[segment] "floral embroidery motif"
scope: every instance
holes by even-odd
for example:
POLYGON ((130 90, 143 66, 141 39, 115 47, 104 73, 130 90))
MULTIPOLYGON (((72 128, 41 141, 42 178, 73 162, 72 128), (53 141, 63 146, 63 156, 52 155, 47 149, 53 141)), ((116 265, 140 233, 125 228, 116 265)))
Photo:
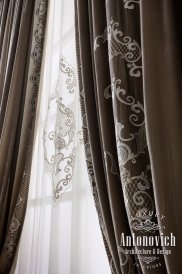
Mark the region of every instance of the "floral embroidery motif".
POLYGON ((20 223, 18 219, 14 217, 13 216, 10 226, 10 232, 12 233, 18 230, 18 229, 20 225, 20 223))
POLYGON ((121 167, 125 165, 128 161, 132 160, 132 163, 136 163, 136 159, 141 153, 145 153, 146 143, 145 130, 144 126, 141 126, 138 131, 139 132, 134 133, 130 133, 130 137, 126 138, 122 137, 122 132, 124 129, 124 125, 121 124, 116 121, 116 125, 115 123, 116 128, 116 132, 117 146, 118 152, 119 164, 121 167), (135 152, 132 152, 130 146, 133 146, 133 144, 131 144, 131 142, 135 144, 136 150, 135 152))
MULTIPOLYGON (((144 174, 143 172, 139 175, 131 177, 130 171, 127 168, 127 164, 131 162, 131 163, 136 164, 137 162, 137 158, 141 154, 145 154, 146 144, 145 133, 144 126, 140 127, 138 132, 134 134, 130 134, 130 138, 122 138, 122 131, 125 127, 116 121, 116 140, 117 144, 118 156, 120 171, 121 180, 123 187, 124 197, 127 204, 128 217, 133 216, 142 216, 142 212, 147 211, 154 210, 154 205, 152 197, 146 192, 150 187, 151 183, 148 174, 149 170, 147 165, 146 173, 144 174), (136 147, 136 151, 132 150, 132 148, 136 147), (133 141, 135 144, 134 146, 133 141)), ((151 217, 147 215, 143 217, 148 219, 151 217)))
MULTIPOLYGON (((77 146, 75 139, 81 144, 83 142, 82 137, 82 130, 80 129, 77 130, 74 112, 71 108, 71 105, 67 106, 63 103, 63 99, 59 93, 59 82, 58 80, 54 93, 50 96, 48 104, 48 109, 56 109, 56 118, 55 122, 49 121, 48 115, 46 120, 43 135, 44 157, 44 163, 45 171, 50 177, 52 184, 54 199, 56 203, 61 200, 61 197, 70 186, 72 181, 74 168, 76 146, 77 146), (54 130, 51 130, 52 126, 53 126, 54 130), (55 123, 54 126, 52 124, 55 123), (49 146, 49 150, 47 149, 49 146)), ((67 61, 63 56, 60 62, 60 70, 61 76, 64 74, 63 80, 65 84, 63 87, 65 89, 64 92, 68 90, 71 97, 70 98, 74 99, 77 83, 74 69, 67 61)))
POLYGON ((154 210, 154 203, 152 198, 147 191, 151 186, 151 182, 149 174, 150 170, 150 166, 146 166, 146 171, 136 176, 132 176, 128 168, 131 164, 136 164, 139 156, 146 153, 147 146, 145 129, 144 116, 144 109, 142 104, 131 95, 128 95, 127 90, 122 87, 121 79, 116 79, 114 74, 111 83, 104 91, 104 96, 106 99, 113 98, 113 100, 116 98, 118 102, 126 106, 129 110, 128 118, 129 122, 133 127, 134 131, 130 133, 126 136, 124 124, 118 122, 115 117, 115 128, 118 157, 121 181, 122 183, 124 196, 129 219, 131 223, 135 223, 136 224, 140 223, 141 219, 150 219, 151 217, 146 214, 143 217, 142 212, 154 210), (141 216, 140 218, 135 218, 131 219, 131 216, 141 216))
MULTIPOLYGON (((43 141, 44 149, 44 156, 45 170, 50 176, 52 183, 53 191, 55 200, 60 200, 63 193, 70 187, 71 181, 73 174, 74 154, 74 150, 71 145, 72 150, 68 149, 68 147, 73 141, 74 119, 67 128, 67 121, 70 119, 68 115, 65 119, 65 124, 61 126, 65 126, 65 131, 59 130, 57 131, 47 132, 46 126, 44 129, 43 141), (47 148, 48 143, 52 143, 53 150, 51 155, 52 156, 48 155, 47 148)), ((65 114, 65 113, 60 111, 60 108, 58 112, 65 114)), ((67 109, 69 114, 70 109, 66 108, 67 109)))
POLYGON ((62 98, 60 97, 57 102, 58 108, 56 124, 56 131, 57 137, 55 141, 56 147, 60 150, 62 150, 64 148, 69 146, 69 145, 73 140, 75 128, 74 114, 72 110, 64 105, 62 102, 62 98))
MULTIPOLYGON (((145 154, 145 150, 147 146, 146 144, 145 131, 144 126, 141 126, 138 131, 134 134, 130 134, 130 138, 122 138, 122 130, 124 129, 124 125, 116 121, 116 137, 119 163, 121 180, 123 187, 124 196, 127 203, 128 216, 142 216, 141 212, 147 211, 154 210, 154 205, 153 200, 150 195, 145 191, 150 189, 150 180, 148 176, 148 166, 145 174, 142 172, 140 175, 131 177, 130 171, 126 168, 126 164, 131 161, 134 165, 137 161, 137 157, 141 154, 145 154), (136 152, 132 151, 132 147, 136 147, 136 152)), ((144 218, 150 218, 147 214, 144 218)))
POLYGON ((70 93, 74 93, 77 82, 76 79, 74 68, 71 67, 70 64, 69 65, 64 57, 62 57, 60 63, 60 68, 63 73, 67 74, 68 77, 66 81, 67 86, 67 90, 68 89, 70 93))
POLYGON ((140 0, 123 0, 124 3, 124 7, 127 9, 134 9, 135 5, 134 7, 135 2, 136 4, 140 4, 140 0))
POLYGON ((14 240, 12 236, 10 234, 8 240, 5 244, 5 245, 4 249, 7 257, 10 258, 11 258, 13 253, 16 248, 16 243, 15 245, 14 240))
MULTIPOLYGON (((142 103, 125 89, 122 83, 121 79, 117 78, 113 75, 111 83, 104 91, 104 97, 107 99, 112 98, 113 102, 116 106, 114 114, 115 124, 115 129, 120 175, 126 209, 131 230, 135 230, 134 227, 140 227, 141 223, 154 218, 148 213, 154 211, 155 207, 151 193, 152 189, 151 168, 148 164, 142 165, 143 159, 147 159, 148 155, 145 128, 144 108, 142 103), (122 106, 123 116, 117 113, 117 104, 122 106), (123 117, 122 122, 119 122, 120 117, 123 117), (141 170, 140 167, 140 162, 141 164, 141 170)), ((134 273, 133 261, 130 255, 126 254, 125 250, 120 244, 118 247, 118 252, 120 255, 120 263, 121 267, 126 264, 129 268, 128 273, 134 273)))
POLYGON ((138 221, 142 219, 151 219, 151 216, 143 214, 145 212, 149 212, 153 210, 154 210, 154 203, 152 197, 148 194, 147 190, 150 189, 150 185, 151 183, 149 178, 147 172, 143 172, 138 176, 133 176, 132 178, 130 173, 126 168, 122 168, 121 173, 121 180, 122 180, 124 196, 127 202, 127 206, 128 214, 130 217, 130 221, 132 221, 132 222, 137 219, 138 221), (131 216, 134 216, 132 220, 131 220, 131 216), (140 216, 140 218, 136 218, 136 216, 140 216))
MULTIPOLYGON (((127 91, 123 88, 121 86, 121 80, 115 78, 117 77, 113 76, 111 83, 104 91, 104 95, 106 99, 107 99, 115 95, 119 102, 120 102, 128 106, 130 106, 130 109, 132 113, 129 117, 129 119, 132 125, 134 126, 144 126, 144 115, 144 110, 143 105, 132 96, 131 95, 127 95, 127 91)), ((146 129, 143 127, 143 131, 144 130, 146 129)))
POLYGON ((109 62, 110 61, 116 56, 119 56, 126 61, 130 76, 136 77, 140 77, 141 75, 141 68, 142 70, 141 61, 141 55, 142 57, 141 49, 138 43, 133 39, 129 36, 124 36, 123 32, 119 29, 119 22, 115 22, 113 18, 112 17, 109 26, 104 30, 103 34, 96 37, 94 43, 94 49, 95 51, 100 47, 101 43, 105 43, 107 40, 108 42, 109 62))
POLYGON ((20 193, 19 193, 16 206, 19 206, 23 200, 23 199, 20 193))

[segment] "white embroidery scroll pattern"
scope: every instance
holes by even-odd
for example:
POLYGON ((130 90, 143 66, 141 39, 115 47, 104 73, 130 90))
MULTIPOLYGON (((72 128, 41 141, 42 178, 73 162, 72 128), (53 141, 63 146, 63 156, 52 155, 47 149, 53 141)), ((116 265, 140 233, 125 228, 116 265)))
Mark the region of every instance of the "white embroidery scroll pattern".
POLYGON ((146 218, 150 219, 151 217, 147 215, 141 214, 144 212, 148 212, 154 210, 154 205, 153 200, 151 196, 148 191, 151 187, 150 170, 150 166, 146 166, 145 170, 135 176, 131 175, 130 169, 134 169, 131 166, 136 164, 139 158, 143 153, 144 157, 147 151, 146 135, 145 131, 144 114, 144 109, 142 104, 131 95, 128 95, 127 90, 122 87, 122 83, 121 79, 117 79, 113 74, 112 82, 104 91, 104 95, 106 99, 111 98, 111 97, 116 98, 118 102, 126 106, 129 110, 128 121, 132 129, 133 127, 133 132, 128 133, 128 136, 126 136, 125 129, 125 125, 120 122, 116 119, 115 122, 115 127, 117 147, 120 174, 125 200, 127 204, 128 216, 141 216, 129 220, 132 222, 139 222, 146 218))
POLYGON ((140 4, 140 0, 123 0, 124 4, 124 7, 127 9, 133 9, 136 7, 134 6, 138 4, 139 5, 140 4))
POLYGON ((104 30, 103 34, 100 35, 95 38, 94 45, 94 49, 95 51, 100 47, 102 43, 108 42, 109 61, 111 61, 114 57, 118 56, 122 59, 124 59, 128 67, 130 76, 135 77, 140 77, 142 68, 141 63, 141 59, 142 55, 140 45, 133 39, 129 36, 125 36, 123 32, 120 29, 120 24, 112 18, 111 19, 109 26, 104 30))
MULTIPOLYGON (((65 192, 71 186, 73 175, 75 158, 76 144, 75 140, 79 141, 81 145, 83 141, 82 136, 82 130, 77 130, 76 125, 74 109, 72 109, 71 105, 65 105, 64 100, 60 95, 59 90, 59 82, 58 80, 55 90, 49 99, 48 106, 48 110, 56 109, 56 119, 53 126, 48 116, 45 123, 43 135, 44 157, 44 166, 45 172, 49 175, 52 185, 54 200, 56 203, 61 200, 62 196, 65 192)), ((63 56, 60 61, 60 73, 65 75, 61 78, 66 82, 64 88, 68 91, 67 96, 75 96, 75 92, 77 84, 74 68, 68 63, 63 56)))

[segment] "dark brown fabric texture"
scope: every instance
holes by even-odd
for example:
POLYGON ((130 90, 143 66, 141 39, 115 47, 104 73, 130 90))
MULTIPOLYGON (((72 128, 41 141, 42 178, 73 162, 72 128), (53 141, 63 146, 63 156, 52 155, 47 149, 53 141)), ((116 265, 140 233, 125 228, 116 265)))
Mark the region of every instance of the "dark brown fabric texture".
POLYGON ((143 65, 144 67, 144 93, 147 135, 152 166, 153 182, 157 211, 162 212, 166 217, 165 231, 163 230, 164 236, 172 232, 176 237, 176 246, 173 250, 171 255, 165 256, 165 260, 167 268, 167 272, 171 274, 180 274, 182 271, 182 175, 182 79, 182 56, 181 52, 182 46, 182 5, 181 1, 172 1, 168 0, 164 1, 148 1, 142 0, 141 4, 142 22, 143 65))
POLYGON ((47 0, 36 0, 32 1, 26 0, 5 0, 0 2, 0 207, 1 211, 0 224, 0 273, 10 273, 16 253, 23 225, 26 208, 28 193, 32 154, 33 148, 34 126, 37 101, 44 38, 47 8, 47 0))
MULTIPOLYGON (((180 196, 182 192, 180 184, 181 145, 181 132, 180 89, 181 85, 179 73, 181 61, 178 57, 180 46, 180 26, 178 30, 180 13, 171 1, 146 1, 118 0, 114 1, 108 0, 75 0, 75 12, 77 56, 84 138, 87 166, 104 241, 112 273, 141 273, 180 274, 182 265, 180 262, 181 224, 180 196), (126 251, 129 247, 125 248, 121 242, 121 234, 129 236, 133 233, 137 236, 159 236, 159 231, 165 235, 170 235, 171 231, 176 237, 177 247, 169 248, 173 255, 129 255, 126 251), (149 230, 145 228, 149 223, 149 230), (170 122, 170 126, 168 130, 168 122, 170 122)), ((152 250, 157 247, 142 247, 136 249, 152 250)))

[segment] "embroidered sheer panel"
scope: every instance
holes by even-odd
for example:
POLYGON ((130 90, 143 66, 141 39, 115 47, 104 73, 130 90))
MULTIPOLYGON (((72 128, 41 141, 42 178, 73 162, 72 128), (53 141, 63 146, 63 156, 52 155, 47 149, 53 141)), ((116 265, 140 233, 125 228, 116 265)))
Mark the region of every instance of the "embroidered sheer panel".
POLYGON ((26 274, 30 273, 44 274, 48 273, 53 274, 93 274, 110 273, 109 267, 103 244, 93 199, 90 188, 85 162, 83 143, 76 64, 75 42, 74 31, 74 5, 73 0, 55 0, 50 1, 46 42, 44 53, 44 61, 41 78, 41 95, 39 99, 39 112, 37 120, 37 130, 29 196, 29 200, 26 218, 20 246, 16 274, 26 274))

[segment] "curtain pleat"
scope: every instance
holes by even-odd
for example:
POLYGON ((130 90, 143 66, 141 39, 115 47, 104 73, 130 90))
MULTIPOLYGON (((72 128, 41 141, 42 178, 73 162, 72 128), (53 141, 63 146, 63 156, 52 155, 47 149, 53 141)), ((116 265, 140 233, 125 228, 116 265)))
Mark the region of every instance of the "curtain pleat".
POLYGON ((19 42, 19 37, 20 31, 19 33, 22 9, 22 5, 23 1, 11 1, 8 7, 8 12, 6 16, 5 30, 4 33, 2 40, 3 41, 2 46, 1 54, 0 71, 0 79, 1 91, 0 96, 1 100, 0 115, 0 135, 2 132, 3 124, 6 108, 8 98, 10 90, 11 78, 13 71, 14 62, 16 54, 17 47, 19 42))
POLYGON ((0 53, 2 53, 2 47, 4 35, 6 24, 7 16, 8 12, 9 4, 10 1, 8 1, 2 0, 0 3, 0 53))
MULTIPOLYGON (((181 106, 182 98, 182 80, 181 76, 182 66, 182 57, 181 53, 182 43, 182 19, 181 21, 182 5, 179 1, 141 1, 141 11, 142 15, 141 19, 142 31, 143 61, 144 75, 144 94, 145 102, 146 124, 150 155, 152 166, 153 182, 157 211, 162 213, 165 217, 165 228, 163 231, 164 236, 170 235, 171 232, 176 238, 176 247, 165 247, 171 251, 170 255, 164 255, 168 273, 172 273, 180 274, 182 269, 181 250, 182 236, 181 231, 182 223, 181 200, 182 186, 181 182, 182 174, 182 110, 181 106), (156 13, 151 13, 152 9, 156 13)), ((161 226, 160 218, 159 222, 161 226)))
MULTIPOLYGON (((84 125, 83 130, 87 165, 92 186, 93 192, 94 197, 104 240, 106 247, 106 251, 108 255, 110 261, 113 257, 115 262, 113 266, 119 269, 119 259, 117 253, 117 247, 115 243, 115 239, 114 230, 109 203, 107 188, 105 177, 105 172, 103 164, 103 156, 102 142, 100 132, 100 126, 99 121, 97 118, 98 114, 97 103, 95 100, 95 81, 93 73, 93 64, 92 48, 90 43, 89 20, 89 16, 88 12, 89 6, 87 1, 81 1, 76 4, 79 19, 76 23, 78 24, 78 29, 76 30, 78 47, 77 51, 78 63, 80 63, 78 67, 80 82, 81 97, 82 115, 85 119, 89 112, 93 118, 89 120, 83 119, 84 125), (85 37, 85 42, 79 37, 79 33, 85 37), (90 149, 97 152, 94 154, 90 155, 90 149), (85 100, 85 95, 82 91, 87 92, 87 100, 85 100), (79 15, 83 8, 82 16, 79 15), (79 57, 81 53, 81 60, 79 57), (108 234, 107 231, 112 232, 108 234), (98 183, 96 185, 96 179, 98 183)), ((103 18, 103 25, 104 23, 104 16, 103 18)))
MULTIPOLYGON (((153 236, 160 237, 159 229, 163 232, 165 219, 161 218, 163 212, 156 205, 157 201, 152 188, 155 186, 148 149, 149 140, 146 135, 144 96, 147 91, 144 92, 145 73, 143 77, 143 44, 141 44, 141 23, 143 19, 140 9, 140 1, 116 1, 76 0, 76 11, 77 53, 82 114, 84 125, 84 140, 88 171, 90 178, 101 227, 112 272, 117 273, 168 273, 160 245, 134 247, 135 255, 130 255, 134 245, 125 247, 121 236, 140 237, 144 235, 148 237, 153 236), (145 256, 145 250, 149 250, 149 255, 145 256)), ((152 34, 152 28, 147 34, 152 34)), ((149 44, 148 50, 151 51, 149 44)))
POLYGON ((0 55, 0 100, 1 104, 0 139, 0 206, 1 210, 0 229, 0 273, 9 273, 16 253, 21 232, 26 208, 33 146, 34 126, 41 64, 46 19, 47 0, 28 1, 24 0, 18 0, 16 1, 4 1, 3 4, 0 38, 0 42, 2 42, 2 49, 0 55))

